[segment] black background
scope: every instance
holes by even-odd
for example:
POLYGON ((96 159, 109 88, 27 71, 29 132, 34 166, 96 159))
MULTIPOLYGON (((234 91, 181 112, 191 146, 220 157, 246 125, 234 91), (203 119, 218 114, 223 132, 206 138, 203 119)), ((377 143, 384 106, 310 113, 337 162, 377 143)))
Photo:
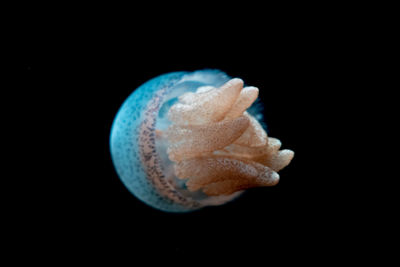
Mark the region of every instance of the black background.
POLYGON ((355 72, 355 62, 358 58, 357 30, 320 17, 270 17, 260 14, 243 18, 237 15, 220 18, 214 13, 207 17, 196 17, 194 24, 188 14, 176 22, 165 16, 150 24, 155 15, 142 19, 120 16, 79 16, 80 20, 75 21, 67 16, 63 22, 55 25, 45 21, 26 26, 22 40, 17 44, 23 58, 21 62, 23 105, 30 107, 25 126, 30 129, 30 147, 27 158, 31 159, 31 170, 39 174, 33 182, 29 176, 20 181, 20 190, 30 200, 23 202, 23 217, 35 221, 25 230, 36 237, 46 238, 48 244, 70 243, 78 253, 108 251, 123 244, 128 254, 136 255, 146 251, 167 252, 170 257, 193 253, 200 255, 217 254, 223 252, 230 256, 255 255, 281 259, 280 253, 289 251, 300 258, 307 258, 314 254, 325 255, 325 259, 334 259, 336 254, 352 253, 352 244, 358 236, 356 223, 349 218, 358 212, 357 203, 348 202, 347 187, 342 183, 353 175, 336 166, 343 164, 343 142, 334 138, 341 135, 337 126, 346 127, 342 117, 349 98, 359 90, 350 78, 355 72), (111 161, 109 150, 109 136, 111 124, 121 104, 138 86, 157 75, 174 71, 191 71, 206 68, 216 68, 259 88, 269 135, 280 139, 284 147, 296 151, 292 163, 280 172, 281 180, 276 187, 251 189, 240 198, 223 206, 209 208, 186 214, 171 214, 152 209, 132 196, 119 180, 111 161), (333 251, 331 247, 336 241, 347 243, 333 251))

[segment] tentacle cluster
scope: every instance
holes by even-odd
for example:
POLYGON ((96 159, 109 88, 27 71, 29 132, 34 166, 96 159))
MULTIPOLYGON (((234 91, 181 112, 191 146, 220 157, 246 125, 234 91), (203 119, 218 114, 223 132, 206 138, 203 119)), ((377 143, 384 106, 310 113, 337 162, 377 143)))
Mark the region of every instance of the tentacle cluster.
POLYGON ((175 162, 174 168, 176 176, 181 179, 187 179, 186 185, 189 191, 201 190, 209 196, 226 195, 253 187, 275 185, 279 180, 278 171, 288 165, 294 156, 294 152, 290 150, 280 150, 281 142, 277 139, 268 137, 260 123, 246 111, 258 97, 259 90, 255 87, 243 87, 242 79, 234 78, 218 88, 207 86, 198 88, 196 92, 185 93, 179 97, 179 102, 170 108, 168 116, 172 123, 165 133, 169 144, 167 152, 171 161, 175 162))

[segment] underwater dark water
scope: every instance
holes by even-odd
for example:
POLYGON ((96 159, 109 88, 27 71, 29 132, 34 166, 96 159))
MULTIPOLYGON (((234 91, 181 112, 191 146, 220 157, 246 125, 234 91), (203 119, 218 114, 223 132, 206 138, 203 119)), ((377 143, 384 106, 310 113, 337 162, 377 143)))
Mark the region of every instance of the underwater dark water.
POLYGON ((340 237, 351 209, 347 209, 341 191, 345 187, 340 181, 344 174, 331 155, 339 148, 333 138, 338 130, 336 115, 341 111, 328 109, 338 97, 337 69, 341 54, 339 50, 333 50, 321 34, 317 39, 312 31, 308 34, 294 30, 290 34, 278 33, 269 38, 252 33, 244 33, 237 38, 230 38, 236 31, 209 38, 172 36, 161 31, 147 34, 132 34, 99 29, 89 35, 79 31, 73 39, 59 37, 39 50, 31 49, 25 68, 28 78, 29 90, 36 90, 36 96, 42 97, 49 106, 39 106, 36 111, 47 127, 44 133, 35 133, 39 141, 34 144, 35 150, 44 154, 43 160, 49 167, 45 168, 43 178, 33 181, 26 179, 26 185, 40 187, 40 194, 34 195, 35 202, 26 204, 27 215, 45 221, 38 224, 45 229, 51 229, 54 233, 50 240, 73 240, 77 246, 107 248, 110 244, 127 243, 132 250, 162 251, 175 255, 196 251, 225 251, 270 252, 300 248, 329 253, 322 245, 340 237), (206 68, 220 69, 232 77, 240 77, 247 85, 258 86, 268 135, 282 140, 282 149, 289 148, 296 153, 290 165, 281 171, 279 184, 273 187, 251 189, 238 199, 221 207, 211 207, 185 214, 165 213, 151 208, 134 197, 119 180, 112 163, 109 148, 109 136, 112 122, 121 104, 132 91, 146 81, 161 74, 176 71, 192 71, 206 68), (40 149, 44 141, 52 148, 47 153, 40 149))

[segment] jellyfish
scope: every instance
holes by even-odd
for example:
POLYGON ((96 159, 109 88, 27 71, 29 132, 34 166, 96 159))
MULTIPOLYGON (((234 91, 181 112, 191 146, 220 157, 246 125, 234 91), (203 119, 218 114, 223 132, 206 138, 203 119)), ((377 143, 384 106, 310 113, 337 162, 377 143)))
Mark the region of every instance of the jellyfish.
POLYGON ((241 78, 232 78, 220 70, 200 70, 192 72, 176 72, 164 74, 149 80, 138 88, 127 98, 118 111, 111 127, 110 142, 111 157, 119 178, 130 192, 149 206, 165 212, 185 212, 197 210, 207 206, 223 205, 237 198, 246 190, 250 188, 276 185, 280 179, 278 171, 288 165, 294 156, 294 152, 286 149, 280 151, 281 143, 279 139, 268 136, 261 122, 261 112, 252 106, 259 96, 259 88, 252 86, 245 86, 241 78))

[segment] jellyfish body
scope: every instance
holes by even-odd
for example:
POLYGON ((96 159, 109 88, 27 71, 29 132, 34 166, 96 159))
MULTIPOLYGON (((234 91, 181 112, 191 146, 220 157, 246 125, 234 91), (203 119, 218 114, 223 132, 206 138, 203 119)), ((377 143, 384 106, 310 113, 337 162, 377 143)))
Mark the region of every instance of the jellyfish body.
POLYGON ((244 87, 241 79, 232 79, 223 72, 216 70, 204 70, 192 72, 176 72, 162 75, 150 80, 135 90, 124 102, 117 114, 111 130, 110 147, 113 163, 120 178, 133 195, 152 207, 169 212, 183 212, 195 210, 207 206, 224 204, 238 197, 246 188, 275 185, 279 179, 277 172, 288 164, 295 154, 289 150, 280 150, 280 140, 268 136, 257 119, 257 115, 247 111, 258 95, 258 87, 244 87))

